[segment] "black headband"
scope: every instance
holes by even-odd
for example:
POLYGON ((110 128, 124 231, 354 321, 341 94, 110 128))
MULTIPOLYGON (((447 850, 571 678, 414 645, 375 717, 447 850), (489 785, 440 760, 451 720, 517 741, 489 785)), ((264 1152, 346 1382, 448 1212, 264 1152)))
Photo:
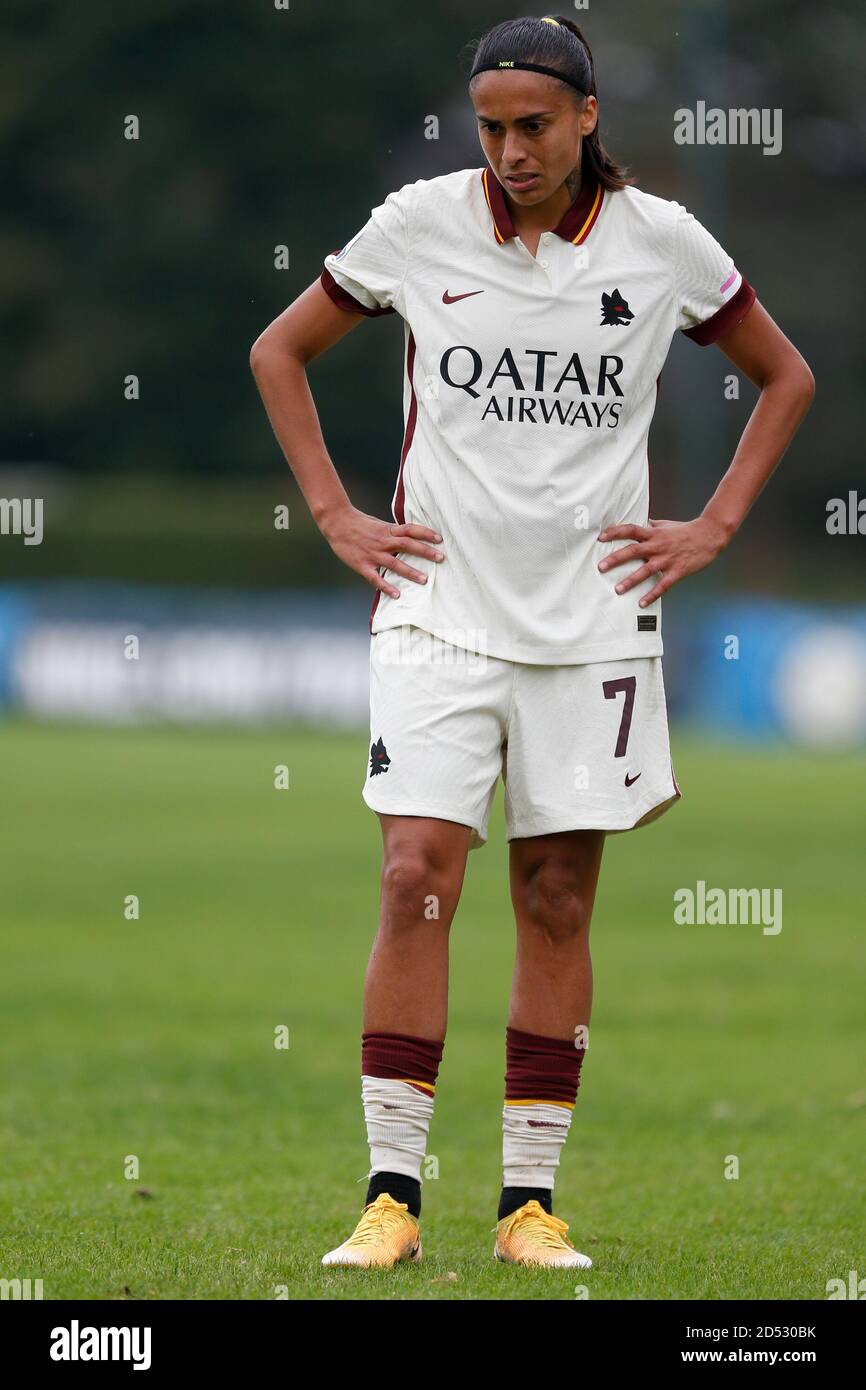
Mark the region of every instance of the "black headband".
POLYGON ((536 63, 513 60, 499 60, 501 61, 482 64, 474 68, 469 77, 469 82, 479 73, 489 70, 504 70, 519 69, 530 70, 554 77, 572 86, 584 96, 589 95, 580 84, 565 73, 552 67, 536 63))

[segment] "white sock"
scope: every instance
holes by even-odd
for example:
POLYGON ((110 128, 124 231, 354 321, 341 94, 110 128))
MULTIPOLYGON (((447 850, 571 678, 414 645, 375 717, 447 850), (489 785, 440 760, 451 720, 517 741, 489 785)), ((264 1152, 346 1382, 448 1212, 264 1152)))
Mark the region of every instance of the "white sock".
POLYGON ((573 1112, 570 1107, 540 1102, 528 1104, 505 1104, 503 1108, 503 1187, 532 1187, 553 1189, 556 1170, 559 1165, 561 1150, 569 1131, 573 1112))
POLYGON ((362 1075, 362 1094, 371 1158, 369 1177, 380 1171, 399 1173, 420 1181, 434 1101, 432 1094, 426 1095, 405 1081, 362 1075))

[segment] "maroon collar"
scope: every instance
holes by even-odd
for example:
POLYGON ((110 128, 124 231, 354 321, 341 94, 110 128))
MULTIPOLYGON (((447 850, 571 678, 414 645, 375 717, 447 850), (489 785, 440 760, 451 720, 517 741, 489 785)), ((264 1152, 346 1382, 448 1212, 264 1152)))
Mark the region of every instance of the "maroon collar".
MULTIPOLYGON (((578 246, 586 239, 600 212, 604 197, 604 188, 593 179, 585 179, 577 196, 553 231, 565 240, 578 246)), ((486 166, 482 172, 482 182, 485 198, 491 213, 494 235, 499 245, 517 235, 509 210, 504 189, 490 167, 486 166)))

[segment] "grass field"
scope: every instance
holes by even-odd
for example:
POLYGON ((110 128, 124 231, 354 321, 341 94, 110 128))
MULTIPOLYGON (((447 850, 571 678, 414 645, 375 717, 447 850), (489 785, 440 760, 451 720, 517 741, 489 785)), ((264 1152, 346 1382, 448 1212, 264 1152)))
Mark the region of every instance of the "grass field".
POLYGON ((304 731, 88 730, 9 723, 0 726, 4 794, 0 1152, 0 1277, 42 1278, 45 1298, 272 1299, 283 1285, 292 1299, 571 1299, 581 1284, 599 1299, 825 1298, 827 1279, 866 1273, 866 1104, 863 759, 720 748, 674 739, 683 802, 654 827, 609 839, 592 933, 595 982, 592 1039, 555 1200, 577 1246, 595 1259, 592 1271, 538 1274, 497 1265, 490 1256, 498 1190, 505 1017, 513 948, 500 791, 488 846, 473 853, 453 935, 450 1024, 430 1141, 440 1176, 424 1185, 424 1262, 368 1276, 320 1268, 320 1255, 348 1234, 361 1208, 367 1162, 358 1082, 361 984, 377 911, 378 823, 359 798, 366 751, 364 735, 331 737, 304 731), (783 931, 766 936, 759 925, 681 927, 673 922, 673 891, 702 879, 710 886, 782 888, 783 931), (274 764, 289 765, 290 791, 273 790, 274 764), (140 920, 125 920, 124 898, 139 895, 140 920), (274 1028, 289 1027, 289 1050, 274 1049, 274 1028), (725 1180, 726 1155, 739 1157, 739 1179, 725 1180), (127 1155, 138 1156, 139 1177, 124 1177, 127 1155))

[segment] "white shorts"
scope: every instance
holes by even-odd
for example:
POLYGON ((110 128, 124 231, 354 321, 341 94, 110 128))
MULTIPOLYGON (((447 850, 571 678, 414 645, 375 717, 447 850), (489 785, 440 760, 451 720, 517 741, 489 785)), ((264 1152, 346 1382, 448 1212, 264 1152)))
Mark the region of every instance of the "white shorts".
POLYGON ((643 825, 661 815, 680 797, 671 762, 661 657, 650 657, 557 666, 518 663, 471 652, 409 625, 381 631, 371 637, 370 664, 371 742, 363 798, 375 812, 447 819, 472 827, 470 849, 485 844, 492 801, 500 773, 504 782, 508 840, 585 828, 622 831, 643 825))

